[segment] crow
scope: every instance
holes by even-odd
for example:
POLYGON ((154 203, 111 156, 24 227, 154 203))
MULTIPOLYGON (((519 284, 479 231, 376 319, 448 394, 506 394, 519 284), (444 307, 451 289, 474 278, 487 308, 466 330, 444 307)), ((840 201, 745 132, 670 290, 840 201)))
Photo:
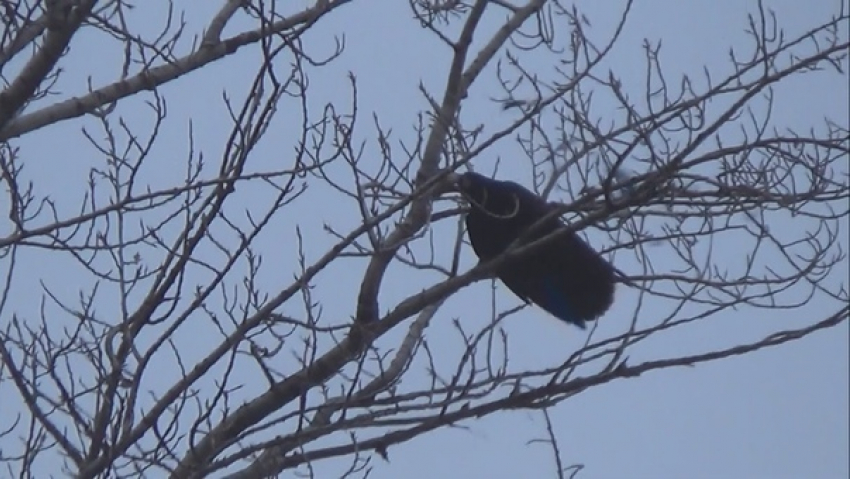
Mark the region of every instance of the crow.
MULTIPOLYGON (((527 303, 536 304, 557 318, 584 329, 585 323, 601 316, 613 304, 615 285, 615 268, 573 231, 565 231, 557 238, 499 266, 494 274, 512 291, 527 303)), ((568 228, 552 210, 556 207, 517 183, 492 179, 472 172, 456 176, 456 186, 471 207, 465 217, 467 234, 472 247, 482 263, 502 255, 517 238, 522 238, 516 248, 568 228), (541 224, 536 223, 548 216, 541 224)))

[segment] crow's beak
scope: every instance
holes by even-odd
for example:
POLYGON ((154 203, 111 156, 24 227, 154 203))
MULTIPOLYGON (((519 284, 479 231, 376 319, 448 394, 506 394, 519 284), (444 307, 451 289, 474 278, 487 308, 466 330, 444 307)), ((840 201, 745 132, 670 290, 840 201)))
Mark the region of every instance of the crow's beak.
POLYGON ((463 185, 462 184, 463 176, 454 172, 452 172, 447 175, 446 180, 447 191, 461 191, 463 185))
POLYGON ((453 172, 448 172, 434 187, 433 192, 438 196, 440 196, 449 193, 460 191, 458 185, 459 182, 462 176, 453 172))

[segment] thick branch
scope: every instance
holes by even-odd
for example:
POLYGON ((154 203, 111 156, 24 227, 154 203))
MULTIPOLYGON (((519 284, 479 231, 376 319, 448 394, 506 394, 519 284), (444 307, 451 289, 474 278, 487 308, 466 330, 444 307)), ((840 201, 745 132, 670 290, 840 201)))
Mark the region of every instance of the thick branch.
MULTIPOLYGON (((173 62, 143 71, 134 76, 101 88, 81 97, 76 97, 50 106, 10 121, 6 114, 7 110, 5 96, 0 96, 0 141, 17 137, 29 132, 57 122, 81 116, 94 111, 103 106, 133 95, 143 90, 150 90, 158 87, 181 76, 199 69, 210 63, 232 54, 242 47, 259 41, 267 37, 293 28, 300 25, 310 26, 327 13, 352 0, 335 0, 330 2, 319 2, 313 7, 261 28, 246 32, 214 44, 204 43, 199 50, 173 62)), ((11 108, 11 114, 15 112, 18 108, 11 108)), ((10 88, 1 95, 6 95, 10 88)))
POLYGON ((42 46, 7 89, 0 93, 0 140, 4 139, 2 132, 16 114, 32 97, 38 87, 54 67, 69 44, 73 36, 79 29, 83 21, 90 13, 97 0, 87 0, 75 8, 67 6, 65 2, 54 2, 54 6, 48 9, 47 19, 48 27, 42 46))

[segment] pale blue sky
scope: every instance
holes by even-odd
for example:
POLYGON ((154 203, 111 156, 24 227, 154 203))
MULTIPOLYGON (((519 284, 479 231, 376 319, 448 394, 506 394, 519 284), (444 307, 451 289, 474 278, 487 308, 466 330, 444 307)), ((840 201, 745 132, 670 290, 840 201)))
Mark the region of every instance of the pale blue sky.
MULTIPOLYGON (((585 465, 578 479, 647 478, 793 478, 838 479, 850 476, 848 430, 848 323, 785 346, 690 368, 661 371, 595 388, 560 404, 551 411, 566 462, 585 465)), ((313 109, 329 101, 349 102, 348 71, 357 75, 362 139, 370 139, 373 111, 397 139, 412 142, 417 114, 428 106, 418 91, 419 82, 440 98, 451 52, 413 22, 406 2, 385 0, 356 3, 324 19, 303 41, 310 52, 319 56, 332 49, 331 34, 346 34, 344 57, 310 75, 313 109)), ((554 462, 547 446, 527 443, 546 434, 540 413, 523 411, 498 414, 462 425, 470 428, 441 430, 389 449, 390 463, 376 462, 372 479, 552 477, 554 462)), ((601 71, 616 70, 627 91, 639 92, 645 65, 640 46, 642 37, 664 41, 662 53, 667 73, 700 75, 704 66, 719 76, 729 72, 728 50, 745 42, 746 14, 757 2, 732 0, 657 1, 637 2, 621 42, 601 71)), ((217 159, 230 126, 221 98, 225 89, 239 99, 254 72, 257 50, 252 48, 165 86, 161 91, 168 101, 169 121, 155 150, 157 167, 143 172, 143 179, 159 185, 171 184, 170 168, 184 169, 189 119, 193 121, 196 148, 217 159)), ((629 354, 635 361, 701 351, 751 340, 836 310, 836 303, 820 299, 798 310, 774 312, 744 308, 701 325, 645 342, 629 354)), ((305 201, 275 220, 270 230, 259 238, 257 248, 274 267, 260 273, 270 292, 289 283, 297 265, 292 240, 296 223, 310 239, 306 255, 314 260, 335 241, 321 230, 326 222, 345 232, 358 218, 351 203, 305 201)), ((83 191, 59 188, 64 182, 83 181, 88 172, 81 165, 100 161, 79 135, 80 122, 72 121, 50 127, 17 141, 25 150, 30 174, 72 211, 83 191), (80 156, 57 162, 57 145, 80 156)), ((827 117, 848 125, 847 75, 824 74, 797 77, 778 87, 773 123, 803 130, 827 117)), ((527 308, 507 321, 512 371, 558 364, 583 343, 586 334, 561 324, 537 309, 527 308)), ((450 321, 458 316, 472 328, 489 320, 490 282, 481 282, 452 296, 425 333, 431 346, 440 345, 447 370, 460 352, 450 321)), ((351 315, 364 263, 344 260, 319 281, 314 296, 324 302, 324 315, 337 322, 351 315)), ((828 18, 840 1, 767 0, 789 37, 828 18)), ((285 105, 273 126, 280 143, 267 141, 256 153, 255 169, 283 168, 287 163, 299 124, 288 118, 285 105)), ((103 43, 91 39, 87 53, 72 52, 77 62, 64 80, 70 93, 81 90, 89 74, 97 86, 114 79, 117 67, 107 68, 99 59, 103 43)), ((486 73, 463 109, 467 122, 491 121, 491 130, 514 119, 510 112, 502 114, 487 98, 500 95, 486 73)), ((34 272, 50 266, 55 272, 44 282, 71 302, 81 287, 75 277, 57 272, 76 268, 69 259, 28 254, 21 261, 34 272)), ((479 171, 491 172, 496 157, 501 157, 500 176, 531 186, 531 176, 524 162, 510 160, 518 151, 513 141, 501 142, 473 163, 479 171)), ((383 311, 428 284, 426 275, 411 277, 400 268, 391 268, 381 298, 383 311)), ((626 329, 636 296, 624 287, 615 306, 600 322, 600 335, 626 329)), ((622 2, 579 1, 599 38, 604 38, 622 2)), ((188 357, 203 355, 205 343, 201 331, 180 332, 188 357)), ((204 24, 220 1, 201 6, 187 6, 191 28, 204 24)), ((150 120, 138 101, 119 104, 119 110, 139 126, 150 120)), ((716 253, 734 266, 740 251, 734 239, 719 241, 716 253)), ((19 293, 38 289, 40 275, 32 274, 14 286, 19 293)), ((514 306, 518 300, 499 286, 496 300, 501 307, 514 306)), ((36 315, 39 304, 15 303, 16 313, 36 315)), ((264 191, 243 192, 243 206, 263 199, 264 191)), ((802 223, 781 221, 771 227, 795 232, 802 223)), ((847 261, 828 281, 846 281, 847 261)), ((161 379, 179 374, 163 363, 161 379)), ((98 307, 104 312, 116 310, 106 297, 98 307)), ((475 264, 471 250, 464 250, 465 267, 475 264)), ((413 382, 424 379, 422 368, 411 371, 413 382)), ((325 192, 318 186, 306 198, 319 199, 325 192)), ((239 393, 261 390, 262 379, 239 393)), ((658 314, 650 303, 640 316, 658 314)), ((844 220, 842 234, 846 246, 849 226, 844 220)), ((633 264, 625 260, 617 265, 628 272, 633 264)), ((528 64, 548 72, 549 65, 528 64)), ((334 170, 344 180, 346 168, 334 170)))

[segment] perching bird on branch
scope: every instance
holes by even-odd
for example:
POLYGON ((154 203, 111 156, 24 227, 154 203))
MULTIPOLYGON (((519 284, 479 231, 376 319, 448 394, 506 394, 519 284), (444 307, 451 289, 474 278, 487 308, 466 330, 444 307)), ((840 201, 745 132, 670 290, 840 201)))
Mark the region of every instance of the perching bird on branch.
MULTIPOLYGON (((539 306, 559 319, 584 329, 586 323, 600 316, 612 305, 615 286, 615 268, 571 230, 517 259, 504 263, 495 270, 495 274, 508 288, 525 301, 539 306)), ((522 236, 521 245, 529 244, 567 226, 558 217, 551 214, 555 207, 525 188, 513 182, 495 180, 472 172, 459 175, 457 182, 458 189, 471 206, 466 218, 467 233, 473 249, 483 263, 503 253, 513 241, 522 236), (548 214, 549 218, 526 234, 530 228, 548 214)))

